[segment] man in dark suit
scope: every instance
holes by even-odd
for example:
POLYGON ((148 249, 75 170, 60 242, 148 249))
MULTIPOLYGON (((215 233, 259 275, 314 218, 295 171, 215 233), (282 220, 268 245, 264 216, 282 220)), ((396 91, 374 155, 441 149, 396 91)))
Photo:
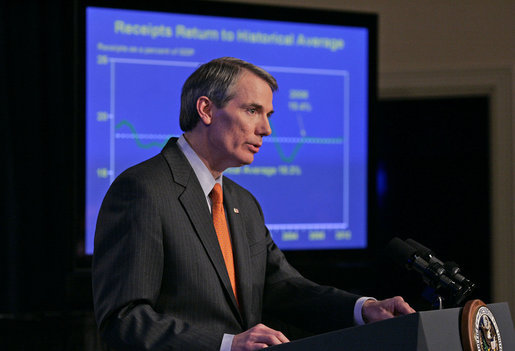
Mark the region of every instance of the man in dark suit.
POLYGON ((272 98, 277 86, 275 79, 265 71, 247 62, 232 58, 221 58, 202 65, 185 82, 182 92, 180 122, 184 135, 169 141, 160 154, 123 172, 112 184, 104 200, 98 217, 93 264, 93 286, 95 313, 102 337, 113 347, 124 350, 253 350, 289 341, 282 333, 261 324, 264 313, 277 319, 317 333, 414 312, 400 297, 379 301, 354 295, 334 288, 320 286, 306 279, 290 266, 274 243, 265 225, 261 208, 251 193, 222 175, 226 168, 250 164, 261 146, 263 137, 271 134, 268 118, 273 114, 272 98))

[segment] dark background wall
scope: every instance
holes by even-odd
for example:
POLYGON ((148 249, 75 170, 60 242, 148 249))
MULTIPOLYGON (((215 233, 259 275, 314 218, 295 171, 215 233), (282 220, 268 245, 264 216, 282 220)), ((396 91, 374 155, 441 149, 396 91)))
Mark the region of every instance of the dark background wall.
POLYGON ((0 203, 0 350, 93 350, 98 349, 96 333, 88 304, 75 298, 75 290, 88 289, 88 286, 73 286, 75 271, 74 258, 75 234, 80 226, 76 216, 77 182, 76 172, 80 167, 77 148, 81 128, 75 94, 74 65, 74 16, 73 1, 2 1, 0 5, 0 138, 1 142, 0 203))
POLYGON ((38 1, 7 1, 0 4, 0 80, 1 122, 2 187, 1 208, 2 244, 0 245, 2 274, 0 310, 11 312, 20 312, 63 308, 67 304, 65 286, 66 278, 72 269, 74 220, 74 186, 76 166, 75 149, 78 132, 76 106, 74 102, 73 2, 67 1, 42 2, 38 1))
MULTIPOLYGON (((8 1, 0 3, 0 96, 1 132, 0 268, 0 340, 16 340, 31 349, 93 349, 97 347, 91 308, 89 276, 87 270, 78 270, 76 263, 76 238, 82 227, 78 206, 82 198, 81 187, 83 126, 81 104, 77 97, 78 82, 74 48, 76 17, 73 1, 8 1), (23 337, 32 334, 31 342, 23 337)), ((392 236, 412 237, 432 248, 445 259, 453 259, 467 268, 480 284, 478 295, 486 301, 490 299, 488 272, 489 268, 488 243, 489 222, 488 199, 488 98, 454 101, 384 101, 380 103, 376 133, 376 160, 387 187, 380 189, 374 209, 374 247, 369 257, 340 254, 328 256, 323 253, 311 253, 310 257, 288 254, 301 271, 317 281, 380 297, 403 293, 418 306, 427 307, 419 298, 420 279, 383 260, 382 249, 392 236), (459 250, 465 241, 483 249, 488 258, 480 263, 459 250), (475 119, 466 118, 477 112, 475 119)))

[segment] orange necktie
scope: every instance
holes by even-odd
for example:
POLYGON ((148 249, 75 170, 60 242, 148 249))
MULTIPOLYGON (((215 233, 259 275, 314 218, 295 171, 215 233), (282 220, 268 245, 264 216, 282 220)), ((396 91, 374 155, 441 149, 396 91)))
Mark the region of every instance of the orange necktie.
POLYGON ((210 194, 212 202, 212 209, 213 221, 219 243, 224 259, 234 294, 237 300, 235 273, 232 247, 223 204, 223 195, 221 185, 217 182, 210 194))

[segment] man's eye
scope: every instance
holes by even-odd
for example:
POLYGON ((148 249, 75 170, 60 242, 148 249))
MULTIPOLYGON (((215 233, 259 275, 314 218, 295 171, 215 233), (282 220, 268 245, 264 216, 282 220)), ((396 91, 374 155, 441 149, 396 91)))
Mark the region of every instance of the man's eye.
POLYGON ((248 112, 252 114, 255 114, 257 111, 257 109, 255 108, 248 108, 248 112))

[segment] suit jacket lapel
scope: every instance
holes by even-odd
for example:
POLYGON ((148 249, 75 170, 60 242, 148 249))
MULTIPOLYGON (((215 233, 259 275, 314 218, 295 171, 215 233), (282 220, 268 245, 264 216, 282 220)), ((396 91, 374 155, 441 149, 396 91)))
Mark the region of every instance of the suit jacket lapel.
POLYGON ((179 200, 185 209, 192 223, 194 228, 206 251, 231 301, 233 312, 237 315, 241 322, 243 322, 234 296, 222 253, 220 247, 203 191, 192 169, 187 160, 176 144, 176 138, 172 138, 168 143, 163 150, 163 154, 170 165, 174 181, 184 187, 183 193, 179 196, 179 200))
MULTIPOLYGON (((252 303, 252 292, 251 271, 249 246, 244 223, 242 216, 239 212, 239 207, 237 197, 234 193, 232 187, 228 186, 228 182, 224 182, 224 199, 225 209, 227 214, 231 236, 235 261, 236 278, 238 290, 238 297, 241 311, 246 324, 251 313, 252 303)), ((245 325, 245 330, 251 326, 245 325)))

